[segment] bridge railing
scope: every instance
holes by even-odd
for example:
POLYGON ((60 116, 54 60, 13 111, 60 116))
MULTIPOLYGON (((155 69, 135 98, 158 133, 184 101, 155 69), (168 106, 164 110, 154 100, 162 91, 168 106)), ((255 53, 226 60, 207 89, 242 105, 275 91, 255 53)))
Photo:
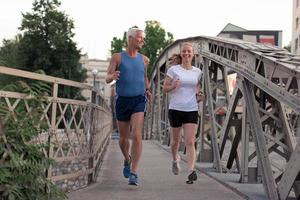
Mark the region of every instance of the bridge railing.
MULTIPOLYGON (((96 89, 89 85, 77 82, 35 73, 0 66, 0 75, 27 79, 31 81, 35 80, 44 82, 51 86, 51 94, 43 98, 42 106, 43 112, 40 118, 41 123, 46 124, 46 130, 38 135, 34 142, 41 144, 48 144, 48 148, 44 150, 45 156, 55 160, 56 164, 47 169, 47 177, 52 180, 65 191, 73 190, 84 187, 95 180, 104 152, 109 140, 109 136, 112 131, 112 116, 110 107, 105 100, 96 89), (89 101, 78 99, 63 98, 58 95, 65 91, 70 91, 65 87, 74 88, 90 94, 91 100, 89 101)), ((0 101, 2 105, 6 105, 12 115, 18 109, 22 106, 28 112, 32 109, 28 103, 31 97, 25 94, 9 91, 0 91, 0 101)), ((6 137, 4 132, 0 137, 6 137)), ((0 160, 4 159, 0 157, 0 160)))
MULTIPOLYGON (((151 88, 155 98, 152 107, 148 109, 146 121, 144 138, 158 140, 163 145, 170 145, 170 126, 167 118, 169 97, 162 92, 162 86, 169 65, 168 60, 175 53, 180 53, 180 47, 183 42, 190 42, 194 45, 195 53, 194 65, 202 70, 203 74, 202 85, 206 99, 199 104, 199 123, 197 135, 197 157, 199 162, 212 162, 212 166, 218 172, 234 173, 239 174, 241 183, 262 182, 267 196, 271 199, 285 199, 293 193, 299 198, 300 192, 299 181, 300 160, 295 158, 299 157, 300 145, 297 141, 300 135, 300 58, 286 51, 274 46, 224 38, 199 36, 175 41, 162 52, 155 64, 155 68, 151 78, 151 88)), ((183 141, 180 149, 184 151, 183 141)))

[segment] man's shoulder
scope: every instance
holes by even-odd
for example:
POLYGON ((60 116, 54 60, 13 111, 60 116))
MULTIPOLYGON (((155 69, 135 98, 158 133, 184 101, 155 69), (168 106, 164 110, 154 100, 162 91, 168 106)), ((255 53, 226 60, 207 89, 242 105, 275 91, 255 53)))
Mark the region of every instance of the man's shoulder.
POLYGON ((142 54, 141 55, 143 59, 144 63, 148 65, 150 61, 148 57, 142 54))
POLYGON ((111 58, 111 60, 119 62, 121 61, 121 52, 117 52, 119 53, 114 53, 111 58))

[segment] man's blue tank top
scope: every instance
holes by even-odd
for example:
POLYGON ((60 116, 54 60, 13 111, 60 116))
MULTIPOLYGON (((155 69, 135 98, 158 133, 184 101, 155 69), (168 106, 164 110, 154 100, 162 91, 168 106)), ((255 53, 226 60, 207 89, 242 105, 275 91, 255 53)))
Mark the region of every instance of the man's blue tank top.
POLYGON ((142 55, 138 52, 137 57, 130 57, 126 52, 122 52, 121 55, 121 62, 119 66, 120 76, 119 80, 117 80, 116 85, 116 92, 119 96, 130 97, 142 95, 144 95, 145 91, 144 69, 144 64, 142 55))

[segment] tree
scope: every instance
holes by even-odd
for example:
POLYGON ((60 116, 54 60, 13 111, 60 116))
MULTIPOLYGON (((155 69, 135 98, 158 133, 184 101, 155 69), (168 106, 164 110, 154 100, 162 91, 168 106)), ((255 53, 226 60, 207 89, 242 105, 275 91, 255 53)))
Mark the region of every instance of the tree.
MULTIPOLYGON (((163 29, 158 21, 146 21, 145 34, 145 44, 141 51, 144 54, 148 57, 149 57, 150 61, 148 69, 148 76, 151 74, 154 62, 155 62, 158 56, 164 48, 172 42, 173 42, 173 36, 174 35, 169 32, 167 32, 163 29)), ((123 40, 116 37, 114 37, 111 43, 111 52, 112 54, 118 52, 125 49, 126 45, 126 32, 124 32, 123 36, 123 40)))
POLYGON ((126 46, 127 45, 126 32, 124 32, 123 37, 122 39, 116 38, 118 37, 113 37, 113 40, 111 42, 111 49, 110 51, 112 56, 115 53, 122 51, 126 46))
MULTIPOLYGON (((35 0, 33 3, 33 8, 31 13, 23 14, 23 18, 20 30, 23 31, 23 36, 20 40, 19 49, 20 57, 23 58, 22 63, 23 68, 29 71, 43 70, 48 75, 59 77, 80 82, 83 82, 86 78, 86 70, 82 68, 80 61, 80 50, 78 50, 76 44, 73 40, 74 35, 73 31, 74 27, 74 22, 63 12, 57 10, 61 3, 59 0, 35 0)), ((66 91, 60 90, 61 95, 65 97, 67 92, 69 98, 78 95, 76 91, 70 90, 66 91)))
POLYGON ((150 75, 152 71, 153 65, 157 59, 158 56, 164 48, 168 45, 173 42, 173 36, 174 35, 169 32, 167 32, 163 29, 158 21, 146 21, 145 33, 146 35, 145 40, 145 44, 141 51, 142 51, 142 53, 149 57, 150 60, 148 72, 148 75, 150 75))
POLYGON ((5 39, 3 41, 3 45, 4 46, 0 47, 0 65, 4 66, 17 68, 21 68, 21 63, 22 63, 19 52, 19 42, 21 37, 22 39, 22 35, 18 35, 13 39, 9 40, 5 39))
MULTIPOLYGON (((16 68, 22 68, 21 62, 22 58, 20 57, 19 48, 19 44, 20 38, 23 36, 19 35, 14 38, 15 39, 8 40, 4 39, 3 41, 3 45, 4 46, 0 47, 0 66, 4 66, 16 68)), ((16 81, 17 81, 17 78, 12 76, 8 76, 6 75, 0 74, 0 89, 7 85, 16 81)))

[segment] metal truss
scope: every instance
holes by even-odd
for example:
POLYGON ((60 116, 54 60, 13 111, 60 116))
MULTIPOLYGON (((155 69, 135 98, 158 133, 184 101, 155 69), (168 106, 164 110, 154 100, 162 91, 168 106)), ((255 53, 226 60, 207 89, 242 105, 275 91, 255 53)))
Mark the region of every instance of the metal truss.
POLYGON ((300 192, 299 178, 300 162, 299 156, 300 148, 297 139, 300 135, 300 66, 300 58, 280 48, 270 45, 253 43, 245 41, 224 38, 199 36, 175 41, 161 53, 155 65, 155 69, 151 79, 152 91, 155 97, 152 106, 148 108, 147 116, 145 124, 145 139, 154 139, 160 141, 164 145, 170 145, 170 128, 167 117, 168 105, 168 96, 162 93, 162 86, 168 65, 168 59, 175 53, 179 53, 180 45, 184 42, 191 42, 197 52, 194 61, 194 65, 203 71, 202 85, 206 98, 199 105, 199 123, 197 135, 197 156, 199 162, 210 161, 217 172, 240 173, 240 183, 257 182, 262 182, 267 197, 273 200, 286 199, 292 192, 299 198, 300 192), (231 84, 232 77, 236 77, 234 88, 231 84))

